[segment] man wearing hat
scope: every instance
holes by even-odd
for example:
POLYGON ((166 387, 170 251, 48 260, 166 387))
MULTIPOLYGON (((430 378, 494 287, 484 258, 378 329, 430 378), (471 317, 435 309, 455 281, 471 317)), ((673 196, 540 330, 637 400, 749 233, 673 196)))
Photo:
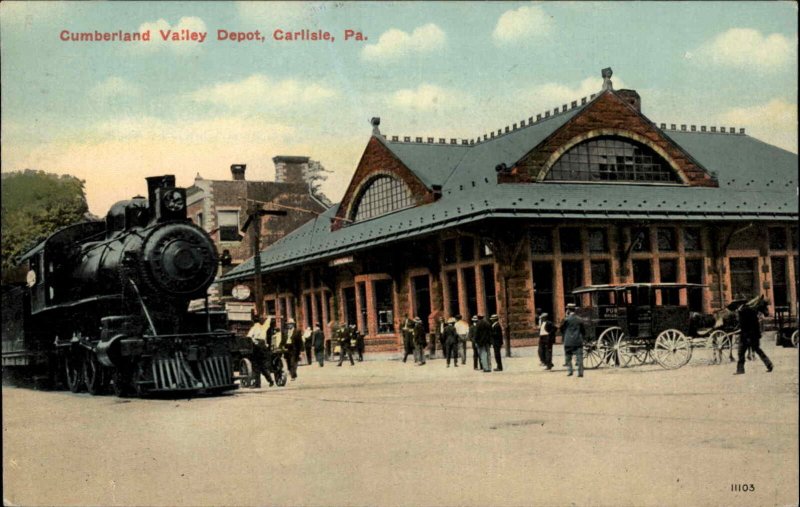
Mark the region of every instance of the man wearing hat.
POLYGON ((314 324, 314 329, 311 336, 311 341, 313 345, 316 359, 320 367, 324 366, 325 351, 324 348, 325 338, 319 322, 314 324))
POLYGON ((552 359, 552 351, 555 338, 555 327, 548 313, 545 312, 540 314, 539 323, 539 339, 538 352, 541 363, 547 370, 551 370, 553 368, 552 359))
POLYGON ((479 353, 475 337, 476 326, 479 318, 475 315, 471 319, 471 324, 469 328, 468 335, 468 340, 471 342, 473 351, 473 366, 474 370, 480 369, 480 364, 479 353))
POLYGON ((458 368, 458 358, 459 338, 455 329, 456 319, 454 318, 449 318, 446 323, 443 333, 445 340, 445 352, 447 360, 447 366, 449 369, 451 357, 453 360, 454 366, 458 368))
POLYGON ((466 345, 470 326, 463 318, 460 314, 454 317, 455 321, 455 330, 458 337, 458 344, 461 349, 461 363, 462 365, 466 363, 467 349, 466 345))
POLYGON ((496 365, 495 371, 503 371, 502 358, 503 332, 497 315, 493 314, 490 318, 491 324, 492 348, 493 346, 496 365))
POLYGON ((287 329, 286 333, 282 335, 280 346, 289 371, 291 380, 297 379, 297 367, 302 346, 301 332, 296 327, 294 319, 289 319, 287 323, 287 329))
POLYGON ((351 366, 355 364, 353 357, 353 349, 355 348, 355 344, 350 342, 355 340, 350 328, 345 323, 340 326, 337 326, 335 334, 340 350, 339 362, 336 366, 341 367, 346 355, 349 359, 351 366))
POLYGON ((492 327, 482 315, 478 315, 477 320, 475 334, 475 340, 479 353, 481 365, 484 372, 491 372, 491 362, 489 349, 492 339, 492 327))
POLYGON ((427 345, 424 329, 421 318, 417 316, 414 319, 414 327, 413 331, 414 335, 415 353, 419 365, 426 365, 425 354, 425 348, 427 345))
POLYGON ((564 341, 565 354, 568 371, 568 377, 573 375, 572 359, 573 355, 576 357, 578 372, 578 377, 583 377, 583 342, 585 334, 585 328, 582 319, 576 315, 576 305, 573 303, 569 303, 566 308, 566 316, 561 325, 560 328, 564 341))
POLYGON ((414 352, 414 320, 407 315, 403 322, 401 329, 403 340, 404 353, 403 360, 404 364, 406 362, 409 355, 413 355, 416 362, 416 355, 414 352))
POLYGON ((266 378, 270 386, 274 385, 270 371, 271 353, 267 345, 266 336, 269 326, 265 323, 266 319, 263 315, 255 316, 254 314, 253 319, 254 323, 247 335, 253 344, 252 363, 254 380, 253 387, 260 388, 262 375, 266 378))

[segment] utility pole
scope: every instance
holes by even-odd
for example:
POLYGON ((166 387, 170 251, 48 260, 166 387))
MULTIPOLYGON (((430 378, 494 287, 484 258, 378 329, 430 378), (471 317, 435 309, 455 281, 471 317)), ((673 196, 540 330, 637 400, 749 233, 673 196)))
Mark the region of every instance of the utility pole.
POLYGON ((287 212, 283 210, 263 210, 261 202, 251 202, 247 210, 248 216, 242 228, 242 232, 246 232, 250 227, 250 235, 254 267, 254 288, 253 292, 255 300, 256 315, 262 316, 264 312, 263 303, 263 294, 260 251, 261 221, 261 217, 269 215, 274 216, 286 216, 287 212))

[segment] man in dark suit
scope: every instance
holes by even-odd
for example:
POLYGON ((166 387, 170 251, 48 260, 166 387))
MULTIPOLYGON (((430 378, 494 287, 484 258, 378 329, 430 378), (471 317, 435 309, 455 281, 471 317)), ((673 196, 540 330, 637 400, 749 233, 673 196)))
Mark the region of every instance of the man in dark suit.
POLYGON ((539 356, 542 363, 548 371, 553 368, 552 359, 552 351, 556 333, 555 327, 548 313, 542 313, 540 318, 539 333, 539 356))
POLYGON ((478 348, 482 368, 484 372, 491 372, 491 362, 489 349, 492 339, 492 327, 482 315, 478 315, 478 320, 476 324, 475 337, 475 341, 478 348))
POLYGON ((585 335, 585 327, 581 318, 576 315, 576 305, 573 303, 568 303, 566 310, 566 316, 561 325, 560 330, 563 336, 568 376, 573 376, 572 358, 574 354, 576 358, 578 372, 578 377, 583 377, 583 342, 585 335))
POLYGON ((741 332, 738 349, 738 358, 736 374, 745 374, 745 363, 746 355, 749 350, 758 355, 764 363, 769 373, 773 370, 773 364, 766 354, 760 349, 761 328, 758 315, 759 311, 755 308, 746 303, 739 308, 738 313, 739 324, 741 332))
POLYGON ((403 361, 405 363, 409 355, 413 355, 416 362, 416 355, 414 352, 414 321, 408 315, 404 320, 401 328, 403 339, 404 354, 403 361))
POLYGON ((324 334, 319 323, 316 323, 313 331, 311 337, 311 341, 313 345, 316 359, 320 367, 324 366, 325 353, 324 346, 325 339, 324 334))
POLYGON ((417 355, 418 363, 420 365, 426 365, 425 352, 425 348, 427 344, 424 327, 421 320, 418 316, 414 318, 414 325, 413 332, 415 347, 415 355, 417 355))
POLYGON ((302 347, 302 336, 293 319, 289 319, 287 325, 287 331, 282 337, 280 347, 283 351, 283 355, 289 371, 291 380, 297 379, 297 368, 302 347))
POLYGON ((496 364, 494 371, 503 371, 502 358, 503 332, 497 315, 494 314, 490 317, 491 325, 492 347, 494 351, 494 355, 496 364))

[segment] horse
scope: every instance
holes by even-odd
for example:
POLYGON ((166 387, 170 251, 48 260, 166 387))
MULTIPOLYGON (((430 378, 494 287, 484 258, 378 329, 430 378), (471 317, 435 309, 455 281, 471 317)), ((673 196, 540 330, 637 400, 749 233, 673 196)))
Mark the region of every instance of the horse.
MULTIPOLYGON (((691 336, 703 337, 711 335, 712 341, 711 346, 713 355, 712 364, 718 364, 722 362, 722 352, 726 347, 729 352, 729 358, 731 362, 735 361, 733 354, 734 340, 718 340, 714 332, 718 330, 724 332, 726 337, 737 332, 739 328, 738 310, 745 305, 768 317, 769 300, 761 294, 749 300, 744 298, 737 298, 723 308, 710 315, 693 312, 690 315, 690 325, 689 332, 691 336)), ((748 357, 753 356, 748 350, 748 357)))

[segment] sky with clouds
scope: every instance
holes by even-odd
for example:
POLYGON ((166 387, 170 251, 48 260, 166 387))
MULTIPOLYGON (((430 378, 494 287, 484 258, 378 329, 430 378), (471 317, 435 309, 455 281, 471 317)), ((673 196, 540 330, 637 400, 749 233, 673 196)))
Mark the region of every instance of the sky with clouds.
POLYGON ((247 163, 249 179, 273 179, 275 155, 308 155, 333 171, 322 190, 335 201, 341 197, 371 134, 370 117, 381 116, 381 131, 387 135, 471 138, 594 93, 601 88, 600 69, 613 67, 615 88, 635 88, 642 97, 643 113, 655 122, 744 127, 750 135, 797 153, 797 4, 793 2, 586 2, 526 3, 504 2, 265 3, 253 2, 4 2, 0 3, 0 41, 2 81, 2 172, 33 168, 85 178, 90 210, 102 216, 113 202, 144 192, 144 176, 173 173, 181 185, 190 186, 197 172, 208 179, 229 179, 231 163, 247 163), (152 32, 150 42, 76 42, 60 40, 63 32, 152 32), (304 29, 329 31, 335 41, 276 41, 275 29, 291 32, 304 29), (208 32, 205 42, 162 42, 158 30, 208 32), (260 31, 264 41, 217 41, 217 30, 236 32, 260 31), (362 32, 366 40, 344 40, 347 29, 362 32))

